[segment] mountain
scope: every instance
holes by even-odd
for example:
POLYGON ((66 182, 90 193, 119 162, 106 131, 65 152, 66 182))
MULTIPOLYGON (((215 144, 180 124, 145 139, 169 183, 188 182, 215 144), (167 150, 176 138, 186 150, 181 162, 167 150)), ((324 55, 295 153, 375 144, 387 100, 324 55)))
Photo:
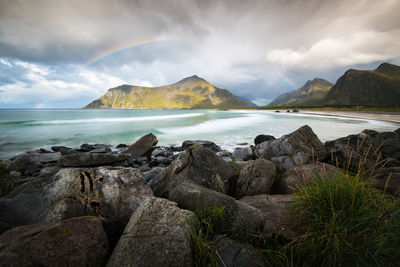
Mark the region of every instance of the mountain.
POLYGON ((194 75, 186 78, 176 83, 170 85, 155 87, 146 87, 127 85, 123 85, 110 89, 101 97, 84 107, 85 108, 129 109, 175 109, 198 108, 242 108, 249 107, 248 103, 244 100, 235 96, 227 90, 218 88, 214 86, 198 76, 194 75))
POLYGON ((324 103, 330 105, 362 105, 385 106, 396 106, 400 105, 400 67, 398 66, 387 63, 383 63, 378 68, 373 71, 367 70, 359 70, 351 69, 345 72, 345 74, 338 79, 336 83, 331 89, 324 99, 324 103))
POLYGON ((323 79, 319 78, 314 78, 312 81, 308 80, 303 87, 280 95, 273 100, 268 106, 307 106, 320 104, 321 100, 326 96, 330 89, 333 85, 329 82, 323 79))
POLYGON ((235 95, 235 97, 239 99, 240 100, 241 100, 249 107, 258 107, 258 105, 256 104, 244 97, 238 96, 235 95))

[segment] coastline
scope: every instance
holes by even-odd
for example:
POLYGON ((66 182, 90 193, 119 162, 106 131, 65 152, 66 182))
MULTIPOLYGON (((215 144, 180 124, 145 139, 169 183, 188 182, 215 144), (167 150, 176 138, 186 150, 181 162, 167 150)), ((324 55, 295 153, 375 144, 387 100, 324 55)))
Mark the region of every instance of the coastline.
POLYGON ((390 112, 368 111, 335 111, 313 110, 302 110, 301 108, 300 113, 310 115, 334 116, 337 117, 357 118, 359 119, 368 119, 384 121, 392 122, 400 124, 400 112, 390 112))

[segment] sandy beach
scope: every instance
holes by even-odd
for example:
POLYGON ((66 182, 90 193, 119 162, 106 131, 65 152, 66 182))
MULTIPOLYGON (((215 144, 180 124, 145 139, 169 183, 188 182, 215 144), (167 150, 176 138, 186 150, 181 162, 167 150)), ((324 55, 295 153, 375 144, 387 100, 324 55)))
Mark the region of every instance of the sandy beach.
POLYGON ((315 115, 334 116, 345 117, 354 118, 369 119, 386 121, 395 122, 400 124, 400 112, 383 112, 361 111, 357 112, 351 111, 329 111, 307 110, 300 110, 301 113, 306 114, 315 115))

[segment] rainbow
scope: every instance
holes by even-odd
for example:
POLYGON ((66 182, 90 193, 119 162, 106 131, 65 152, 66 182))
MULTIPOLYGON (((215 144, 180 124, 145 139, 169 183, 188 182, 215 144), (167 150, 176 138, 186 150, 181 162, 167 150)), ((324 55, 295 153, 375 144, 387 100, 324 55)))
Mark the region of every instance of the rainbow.
POLYGON ((144 39, 132 41, 127 43, 119 44, 104 50, 92 57, 82 64, 81 64, 79 69, 85 68, 98 62, 119 52, 135 47, 142 45, 149 44, 165 42, 171 41, 173 40, 167 39, 147 38, 149 39, 144 39))
POLYGON ((275 70, 274 72, 276 76, 282 80, 289 86, 294 90, 296 90, 297 89, 294 82, 292 81, 287 77, 280 71, 275 70))
POLYGON ((45 104, 46 103, 38 103, 34 105, 34 109, 39 109, 44 108, 45 104))

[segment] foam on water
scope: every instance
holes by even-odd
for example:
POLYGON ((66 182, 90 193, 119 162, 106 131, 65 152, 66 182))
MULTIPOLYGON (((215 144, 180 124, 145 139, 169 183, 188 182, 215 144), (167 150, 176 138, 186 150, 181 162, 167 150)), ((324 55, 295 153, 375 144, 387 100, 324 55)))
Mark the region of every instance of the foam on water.
POLYGON ((63 120, 38 121, 31 121, 24 123, 29 125, 36 124, 71 124, 104 123, 126 122, 141 121, 145 121, 168 120, 195 117, 204 115, 201 113, 191 113, 189 114, 170 115, 152 116, 133 117, 123 118, 101 118, 85 119, 63 120))
POLYGON ((399 124, 381 121, 307 114, 252 110, 230 110, 226 111, 212 110, 88 110, 72 109, 70 110, 0 110, 0 158, 6 158, 28 150, 43 148, 49 148, 54 145, 63 145, 73 147, 77 147, 84 143, 99 143, 117 145, 121 143, 130 144, 147 133, 152 132, 157 136, 160 145, 179 145, 186 140, 211 140, 225 149, 232 150, 240 143, 246 142, 251 146, 255 137, 260 134, 268 134, 277 137, 288 134, 306 124, 310 126, 322 142, 345 136, 358 133, 365 129, 371 129, 379 131, 390 131, 399 128, 399 124))

